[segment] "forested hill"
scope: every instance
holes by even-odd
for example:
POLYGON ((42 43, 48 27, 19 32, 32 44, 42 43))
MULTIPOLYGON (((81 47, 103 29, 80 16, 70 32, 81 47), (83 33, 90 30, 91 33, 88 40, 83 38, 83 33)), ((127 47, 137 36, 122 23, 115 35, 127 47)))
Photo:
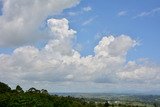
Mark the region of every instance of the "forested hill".
MULTIPOLYGON (((28 90, 25 92, 18 84, 15 89, 11 89, 7 84, 0 82, 0 107, 160 107, 159 97, 152 101, 148 100, 142 101, 141 100, 135 101, 127 101, 120 97, 120 99, 113 100, 109 99, 102 99, 94 97, 86 97, 81 98, 68 96, 61 96, 48 94, 48 91, 44 89, 39 90, 33 87, 32 87, 28 90)), ((129 99, 131 98, 132 100, 132 97, 128 97, 129 99)), ((145 98, 142 99, 146 99, 146 96, 145 98)), ((108 97, 110 98, 109 95, 108 97)))
MULTIPOLYGON (((0 107, 96 107, 96 104, 92 102, 87 102, 83 99, 71 97, 69 96, 65 97, 54 95, 49 95, 47 91, 48 90, 42 89, 43 90, 38 90, 34 88, 33 87, 28 90, 25 93, 23 90, 19 85, 15 88, 17 89, 11 89, 7 84, 0 82, 0 107)), ((107 107, 108 105, 107 101, 106 103, 97 105, 100 107, 107 107)))

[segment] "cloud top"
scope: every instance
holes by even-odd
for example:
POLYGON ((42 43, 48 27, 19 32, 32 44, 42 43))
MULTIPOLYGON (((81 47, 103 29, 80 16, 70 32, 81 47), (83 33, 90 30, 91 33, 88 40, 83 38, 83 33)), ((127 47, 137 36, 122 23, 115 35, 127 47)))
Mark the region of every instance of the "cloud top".
POLYGON ((11 55, 3 54, 0 55, 0 77, 1 81, 7 81, 13 84, 21 82, 26 83, 34 84, 34 82, 39 83, 45 82, 48 83, 60 82, 60 84, 67 83, 72 83, 74 84, 79 83, 86 84, 84 83, 103 84, 115 84, 118 86, 119 83, 126 84, 130 83, 130 86, 133 84, 149 83, 147 84, 158 83, 160 75, 159 74, 159 67, 155 66, 148 66, 142 63, 141 64, 135 61, 131 61, 127 62, 126 57, 128 50, 132 48, 136 45, 136 41, 126 35, 115 36, 109 35, 111 36, 104 36, 94 48, 95 55, 81 56, 81 54, 72 47, 72 41, 75 36, 76 31, 69 29, 68 20, 64 18, 62 19, 49 19, 47 22, 51 33, 50 34, 52 37, 45 46, 41 50, 33 46, 26 46, 20 47, 14 50, 14 51, 11 55))
POLYGON ((0 38, 0 46, 14 46, 12 45, 18 46, 28 43, 32 43, 37 41, 41 39, 48 38, 43 30, 40 30, 43 23, 48 17, 50 15, 54 15, 59 13, 63 11, 63 9, 69 8, 79 3, 79 0, 44 0, 46 1, 40 0, 31 0, 27 1, 21 0, 3 0, 3 5, 2 14, 0 17, 0 33, 1 31, 0 38))
MULTIPOLYGON (((80 0, 32 0, 28 1, 24 0, 3 0, 3 13, 0 17, 0 33, 0 46, 22 45, 17 48, 10 54, 0 54, 0 81, 3 81, 9 84, 15 85, 18 83, 26 89, 31 86, 40 87, 44 88, 43 85, 50 91, 53 91, 52 88, 57 88, 57 90, 63 89, 69 91, 94 90, 103 91, 103 92, 111 90, 124 90, 124 92, 127 90, 149 91, 153 91, 153 89, 159 89, 160 87, 159 83, 160 79, 160 67, 145 61, 139 60, 127 61, 127 54, 130 49, 134 48, 137 44, 136 40, 127 35, 108 35, 104 36, 94 48, 94 54, 83 56, 77 51, 73 47, 73 42, 77 32, 69 27, 69 22, 66 18, 58 19, 53 18, 47 19, 49 15, 54 15, 61 12, 64 9, 69 8, 76 5, 80 0), (48 41, 42 49, 38 49, 38 48, 32 45, 28 45, 34 42, 48 37, 48 41), (39 30, 41 25, 44 21, 47 31, 39 30), (23 44, 29 43, 26 45, 23 44)), ((83 11, 89 11, 92 9, 88 7, 83 11)), ((94 20, 90 19, 86 24, 94 20)))

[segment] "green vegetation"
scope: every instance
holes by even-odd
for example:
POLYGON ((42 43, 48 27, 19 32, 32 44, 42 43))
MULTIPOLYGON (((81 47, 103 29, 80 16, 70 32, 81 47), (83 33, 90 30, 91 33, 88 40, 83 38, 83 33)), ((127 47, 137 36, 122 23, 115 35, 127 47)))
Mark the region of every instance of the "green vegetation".
POLYGON ((63 97, 65 96, 50 95, 46 89, 39 90, 33 87, 28 90, 25 93, 23 90, 18 84, 16 87, 16 89, 11 90, 11 89, 7 84, 0 82, 0 107, 160 107, 157 105, 158 103, 149 104, 140 102, 134 102, 116 101, 109 101, 101 99, 96 98, 94 99, 81 98, 77 98, 69 96, 63 97))
POLYGON ((3 83, 0 82, 0 94, 7 92, 10 92, 11 90, 11 89, 7 84, 3 83))
POLYGON ((88 102, 88 103, 84 101, 84 99, 75 98, 68 96, 69 97, 65 97, 54 95, 49 95, 47 91, 48 90, 42 89, 43 90, 38 90, 32 87, 27 91, 25 93, 19 85, 15 88, 17 89, 11 90, 11 89, 7 84, 3 83, 0 82, 0 107, 95 107, 95 103, 93 102, 88 102))

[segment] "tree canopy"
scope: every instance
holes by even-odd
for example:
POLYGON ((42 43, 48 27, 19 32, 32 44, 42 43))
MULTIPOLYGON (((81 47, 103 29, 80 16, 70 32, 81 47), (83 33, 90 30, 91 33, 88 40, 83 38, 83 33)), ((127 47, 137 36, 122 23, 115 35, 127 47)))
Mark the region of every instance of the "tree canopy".
POLYGON ((28 90, 25 93, 23 90, 18 84, 16 87, 16 89, 11 90, 11 89, 8 85, 4 83, 0 83, 0 107, 96 107, 94 103, 88 103, 83 99, 71 97, 70 96, 66 97, 59 96, 55 95, 52 95, 48 94, 48 91, 44 89, 39 90, 33 87, 32 87, 28 90))
POLYGON ((18 85, 16 87, 16 91, 19 92, 24 92, 22 88, 18 85))
POLYGON ((0 94, 3 93, 12 91, 11 90, 11 89, 7 84, 0 82, 0 94))

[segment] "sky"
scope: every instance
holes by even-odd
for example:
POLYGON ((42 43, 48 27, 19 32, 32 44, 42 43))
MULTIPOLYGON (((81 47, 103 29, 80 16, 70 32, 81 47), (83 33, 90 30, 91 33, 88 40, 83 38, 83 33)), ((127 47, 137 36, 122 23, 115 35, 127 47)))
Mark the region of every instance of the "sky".
POLYGON ((122 0, 93 0, 30 0, 26 1, 22 0, 0 0, 0 81, 5 82, 14 89, 18 83, 22 88, 26 90, 33 86, 39 89, 45 88, 50 92, 95 92, 118 93, 133 93, 160 94, 160 81, 160 35, 160 0, 142 0, 138 1, 134 0, 130 1, 122 0))

